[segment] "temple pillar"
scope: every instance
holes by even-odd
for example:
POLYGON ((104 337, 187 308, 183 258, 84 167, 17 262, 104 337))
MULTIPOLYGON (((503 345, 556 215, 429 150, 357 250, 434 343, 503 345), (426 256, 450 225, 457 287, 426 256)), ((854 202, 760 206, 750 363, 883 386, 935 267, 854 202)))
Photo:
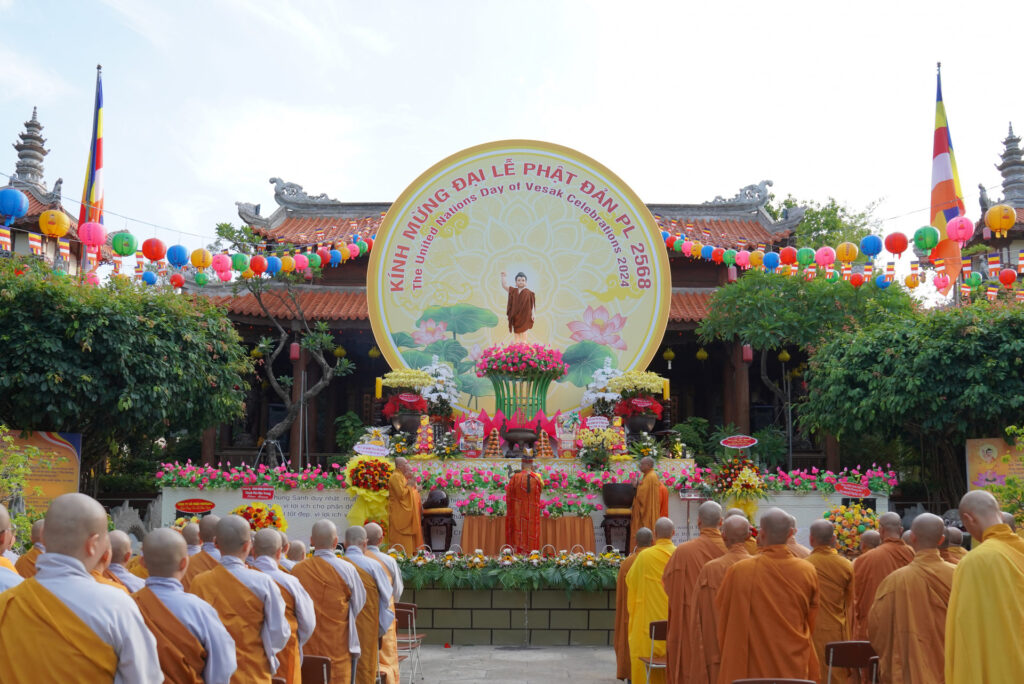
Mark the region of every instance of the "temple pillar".
POLYGON ((204 430, 201 437, 201 458, 204 463, 209 464, 214 463, 217 431, 217 427, 211 427, 204 430))
POLYGON ((840 471, 840 448, 838 439, 832 434, 825 434, 824 439, 824 448, 826 460, 826 468, 834 472, 840 471))
MULTIPOLYGON (((302 426, 303 426, 302 412, 301 407, 290 427, 289 451, 288 456, 292 463, 293 469, 300 470, 302 466, 301 459, 303 440, 302 426)), ((301 402, 303 373, 306 369, 308 361, 308 352, 302 348, 298 360, 293 362, 293 380, 291 398, 292 403, 301 402)))
POLYGON ((225 449, 231 447, 232 438, 232 425, 228 423, 222 423, 219 427, 219 449, 225 449))
POLYGON ((748 434, 750 429, 749 376, 749 365, 742 360, 742 345, 737 340, 729 346, 727 359, 724 365, 723 382, 724 391, 723 420, 726 424, 731 423, 737 426, 741 433, 748 434))
MULTIPOLYGON (((318 439, 318 427, 319 415, 318 404, 319 394, 310 398, 306 406, 305 413, 305 427, 308 449, 311 454, 320 452, 321 451, 318 439)), ((318 383, 322 376, 322 370, 318 363, 314 362, 307 365, 306 379, 307 389, 318 383)))
POLYGON ((337 387, 333 377, 331 383, 325 388, 324 392, 326 395, 327 406, 324 444, 322 445, 324 453, 337 453, 335 420, 337 416, 337 387))

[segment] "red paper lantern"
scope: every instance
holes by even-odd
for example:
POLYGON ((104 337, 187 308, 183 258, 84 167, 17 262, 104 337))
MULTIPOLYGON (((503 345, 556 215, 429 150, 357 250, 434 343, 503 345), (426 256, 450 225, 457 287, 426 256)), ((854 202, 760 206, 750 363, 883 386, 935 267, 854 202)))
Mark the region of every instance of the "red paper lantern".
POLYGON ((293 342, 290 344, 289 357, 291 361, 295 361, 299 360, 301 352, 301 348, 298 342, 293 342))
POLYGON ((723 261, 725 250, 722 248, 715 248, 712 252, 712 261, 717 264, 721 264, 723 261))
POLYGON ((901 232, 895 232, 885 237, 884 243, 886 250, 898 257, 908 248, 908 240, 905 234, 901 232))
POLYGON ((727 282, 732 283, 736 282, 738 278, 738 274, 737 267, 734 265, 728 267, 727 276, 727 282))
POLYGON ((666 240, 666 247, 670 250, 672 250, 677 239, 677 237, 671 234, 666 240))
POLYGON ((267 259, 261 255, 255 255, 250 261, 249 268, 254 274, 259 275, 265 272, 267 268, 267 259))
POLYGON ((369 237, 368 237, 364 239, 364 241, 367 245, 367 252, 371 251, 373 248, 374 242, 373 238, 369 237))
POLYGON ((850 282, 855 288, 859 288, 864 284, 865 280, 863 274, 859 273, 856 273, 850 276, 850 282))
POLYGON ((329 264, 331 258, 331 254, 329 249, 325 247, 321 247, 317 252, 317 254, 321 260, 321 266, 325 266, 329 264))
POLYGON ((790 246, 788 246, 781 249, 779 253, 780 262, 785 265, 789 265, 797 263, 797 249, 790 246))
POLYGON ((183 275, 179 273, 174 273, 176 274, 171 275, 169 281, 172 287, 177 288, 182 288, 185 282, 185 279, 183 275))
POLYGON ((744 344, 742 347, 742 359, 744 363, 749 363, 753 362, 753 347, 749 344, 744 344))
POLYGON ((1010 289, 1016 280, 1017 278, 1017 273, 1014 269, 1008 268, 1004 268, 999 273, 998 278, 1005 288, 1010 289))
POLYGON ((165 256, 167 249, 165 245, 161 240, 155 238, 151 238, 144 241, 142 245, 142 251, 144 256, 151 261, 157 261, 161 259, 165 256))

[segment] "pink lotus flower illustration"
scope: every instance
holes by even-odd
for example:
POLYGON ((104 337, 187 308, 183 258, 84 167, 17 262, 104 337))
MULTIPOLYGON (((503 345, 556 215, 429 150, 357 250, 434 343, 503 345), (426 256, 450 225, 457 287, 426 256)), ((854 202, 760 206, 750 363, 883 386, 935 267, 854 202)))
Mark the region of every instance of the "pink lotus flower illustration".
POLYGON ((972 484, 977 487, 983 487, 991 485, 1005 485, 1006 477, 993 470, 979 472, 977 478, 972 484))
POLYGON ((583 314, 583 320, 570 322, 568 326, 572 333, 571 338, 575 342, 590 341, 623 351, 627 349, 626 343, 618 334, 625 326, 627 318, 619 314, 611 315, 604 305, 595 308, 588 306, 583 314))
POLYGON ((427 345, 433 342, 446 339, 447 335, 447 322, 435 322, 432 318, 421 322, 418 329, 411 334, 417 345, 427 345))

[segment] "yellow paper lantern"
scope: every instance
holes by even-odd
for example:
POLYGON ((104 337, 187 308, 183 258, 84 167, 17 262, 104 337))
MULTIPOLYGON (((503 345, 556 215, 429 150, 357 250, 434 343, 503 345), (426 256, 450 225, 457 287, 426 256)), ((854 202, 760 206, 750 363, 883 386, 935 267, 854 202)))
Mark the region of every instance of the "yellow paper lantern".
POLYGON ((841 263, 845 264, 852 263, 859 256, 859 249, 853 242, 842 242, 836 249, 836 257, 841 263))
POLYGON ((761 250, 757 250, 750 253, 749 261, 752 268, 760 268, 763 264, 764 254, 761 250))
POLYGON ((343 358, 347 356, 347 350, 341 345, 337 345, 333 351, 334 356, 338 358, 343 358))
POLYGON ((1013 207, 1005 204, 1000 204, 992 207, 987 211, 984 218, 986 226, 998 237, 1006 237, 1008 230, 1012 228, 1016 222, 1016 213, 1013 207))
POLYGON ((377 346, 373 346, 368 352, 368 356, 372 359, 380 358, 381 352, 377 346))
POLYGON ((287 255, 281 258, 281 268, 282 272, 287 273, 294 271, 295 267, 294 257, 287 255))
POLYGON ((918 276, 913 274, 911 274, 906 276, 904 280, 905 284, 909 289, 913 289, 917 287, 920 283, 918 276))
POLYGON ((41 233, 49 237, 56 238, 60 238, 66 235, 70 227, 70 219, 64 212, 56 210, 48 210, 41 213, 38 221, 41 233))
POLYGON ((207 249, 196 249, 191 254, 190 260, 192 265, 196 268, 201 270, 210 267, 212 260, 212 255, 207 249))
POLYGON ((790 361, 791 357, 787 350, 782 349, 778 355, 778 359, 783 363, 790 361))
POLYGON ((241 277, 246 280, 251 279, 255 274, 252 270, 247 268, 246 270, 242 272, 241 277))
POLYGON ((700 242, 695 239, 692 243, 691 252, 691 256, 695 258, 699 257, 703 246, 704 245, 700 242))
POLYGON ((700 361, 706 361, 709 356, 707 351, 701 346, 696 353, 696 358, 700 361))

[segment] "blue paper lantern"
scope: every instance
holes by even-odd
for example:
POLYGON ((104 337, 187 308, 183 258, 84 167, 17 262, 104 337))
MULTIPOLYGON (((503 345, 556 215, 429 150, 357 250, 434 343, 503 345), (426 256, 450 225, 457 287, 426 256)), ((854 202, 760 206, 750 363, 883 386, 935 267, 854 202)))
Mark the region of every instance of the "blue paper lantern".
POLYGON ((184 245, 172 245, 167 251, 166 256, 167 260, 172 266, 180 268, 189 263, 189 251, 184 245))
POLYGON ((156 285, 158 279, 156 273, 152 271, 145 271, 142 275, 142 280, 148 285, 156 285))
POLYGON ((711 245, 703 245, 700 252, 700 257, 706 260, 710 260, 712 257, 714 249, 711 245))
POLYGON ((868 235, 861 240, 860 245, 860 251, 865 255, 872 258, 876 256, 882 251, 883 245, 882 239, 876 235, 868 235))
POLYGON ((887 280, 885 275, 880 275, 875 278, 875 285, 880 289, 884 289, 888 288, 891 283, 887 280))
POLYGON ((763 265, 767 270, 772 271, 780 265, 780 255, 775 252, 767 252, 763 258, 763 265))
POLYGON ((330 266, 334 267, 340 264, 342 260, 342 256, 340 251, 336 249, 330 249, 330 266))
POLYGON ((662 230, 664 231, 661 231, 661 234, 663 241, 667 241, 670 236, 670 232, 662 230))
POLYGON ((282 264, 281 259, 275 256, 271 256, 267 258, 267 264, 266 273, 269 275, 273 275, 277 273, 281 270, 282 264))
POLYGON ((29 201, 26 195, 18 189, 11 187, 0 190, 0 214, 7 217, 5 225, 11 225, 15 219, 22 217, 27 213, 29 206, 29 201))

